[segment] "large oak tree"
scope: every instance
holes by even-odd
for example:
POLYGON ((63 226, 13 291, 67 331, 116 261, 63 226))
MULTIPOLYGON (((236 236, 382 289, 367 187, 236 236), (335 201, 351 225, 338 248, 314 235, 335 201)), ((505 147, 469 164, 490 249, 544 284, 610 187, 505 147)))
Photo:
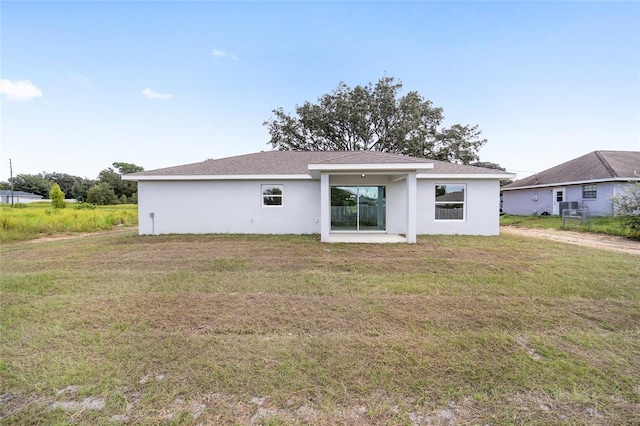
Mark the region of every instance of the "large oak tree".
POLYGON ((376 83, 352 88, 341 82, 332 93, 321 96, 316 103, 305 102, 302 106, 296 106, 296 115, 289 115, 281 108, 273 110, 274 116, 263 123, 269 130, 272 148, 280 150, 303 150, 318 151, 341 150, 371 150, 466 164, 479 161, 478 151, 486 143, 486 139, 481 139, 478 126, 455 124, 449 127, 441 127, 444 117, 442 108, 433 106, 432 102, 413 90, 400 97, 402 83, 394 78, 385 76, 376 83))

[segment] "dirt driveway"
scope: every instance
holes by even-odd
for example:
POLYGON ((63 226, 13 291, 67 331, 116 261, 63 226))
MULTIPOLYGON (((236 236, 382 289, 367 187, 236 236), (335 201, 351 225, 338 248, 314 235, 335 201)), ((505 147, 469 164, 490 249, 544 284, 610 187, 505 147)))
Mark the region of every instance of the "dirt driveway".
POLYGON ((503 233, 551 240, 571 244, 625 253, 640 256, 640 241, 636 241, 621 237, 601 234, 566 231, 552 229, 530 228, 526 228, 511 226, 501 226, 500 231, 503 233))

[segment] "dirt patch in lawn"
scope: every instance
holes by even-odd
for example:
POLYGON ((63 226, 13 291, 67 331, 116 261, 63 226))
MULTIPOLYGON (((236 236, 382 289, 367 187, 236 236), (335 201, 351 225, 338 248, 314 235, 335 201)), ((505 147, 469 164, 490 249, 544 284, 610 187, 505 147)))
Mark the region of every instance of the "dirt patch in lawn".
POLYGON ((552 229, 530 228, 526 228, 511 226, 502 226, 500 229, 502 233, 522 236, 552 240, 564 243, 624 253, 633 254, 640 257, 640 241, 636 241, 622 237, 601 234, 585 233, 552 229))
POLYGON ((60 234, 48 235, 25 241, 22 243, 33 244, 63 240, 91 237, 116 234, 131 233, 137 232, 138 228, 136 227, 129 227, 118 225, 112 229, 103 231, 85 232, 79 232, 60 234))
MULTIPOLYGON (((630 239, 622 237, 602 234, 586 233, 552 229, 540 228, 526 228, 508 225, 509 226, 501 226, 500 231, 506 234, 516 235, 550 240, 570 244, 593 248, 636 255, 640 257, 640 241, 630 239)), ((108 235, 129 233, 133 234, 137 231, 137 227, 130 227, 118 226, 111 230, 94 232, 74 233, 43 236, 32 240, 26 241, 27 244, 35 244, 55 241, 93 237, 108 235)))

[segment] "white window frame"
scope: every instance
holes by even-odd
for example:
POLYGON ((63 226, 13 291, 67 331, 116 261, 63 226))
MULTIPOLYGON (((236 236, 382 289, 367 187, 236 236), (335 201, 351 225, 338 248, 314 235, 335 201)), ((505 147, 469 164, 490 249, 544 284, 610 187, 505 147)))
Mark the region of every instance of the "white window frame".
POLYGON ((260 187, 261 204, 263 208, 282 208, 284 204, 284 184, 261 184, 260 187), (272 197, 279 197, 282 203, 278 204, 265 204, 265 197, 269 196, 264 194, 265 187, 279 187, 281 191, 281 195, 269 195, 272 197))
POLYGON ((433 188, 434 190, 434 220, 438 222, 462 222, 466 221, 467 215, 466 207, 467 205, 466 201, 467 195, 467 183, 436 183, 433 188), (463 201, 436 201, 436 196, 437 186, 461 186, 464 188, 463 193, 464 196, 463 201), (462 219, 438 219, 436 216, 436 207, 439 205, 443 205, 446 204, 462 204, 462 219))
POLYGON ((586 200, 592 200, 597 199, 597 184, 585 184, 583 185, 582 186, 582 198, 586 200), (585 192, 593 192, 594 196, 592 197, 585 197, 585 192), (586 186, 587 187, 591 187, 595 188, 593 190, 585 191, 586 186))

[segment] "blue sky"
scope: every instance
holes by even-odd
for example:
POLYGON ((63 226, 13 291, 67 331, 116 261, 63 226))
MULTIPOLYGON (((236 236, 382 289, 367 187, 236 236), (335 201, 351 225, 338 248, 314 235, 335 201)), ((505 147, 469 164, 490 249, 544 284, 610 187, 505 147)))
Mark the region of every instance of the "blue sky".
POLYGON ((496 162, 522 177, 595 150, 640 150, 640 2, 84 2, 1 2, 1 73, 2 78, 0 180, 9 178, 8 159, 13 161, 14 173, 60 172, 92 178, 116 161, 134 163, 151 169, 270 149, 268 131, 262 124, 278 106, 292 113, 296 105, 313 100, 334 89, 341 80, 351 86, 373 82, 386 75, 402 80, 405 92, 414 90, 444 109, 445 124, 478 124, 488 142, 480 152, 481 160, 496 162))

